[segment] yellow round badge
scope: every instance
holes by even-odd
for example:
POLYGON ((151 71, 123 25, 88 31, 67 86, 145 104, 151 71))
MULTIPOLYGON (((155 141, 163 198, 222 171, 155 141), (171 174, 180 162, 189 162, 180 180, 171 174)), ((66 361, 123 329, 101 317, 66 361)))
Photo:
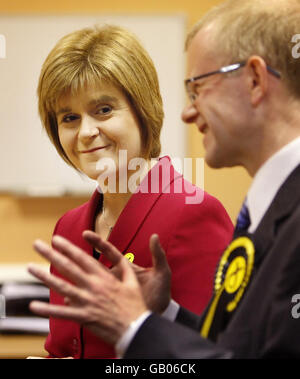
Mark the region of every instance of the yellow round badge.
POLYGON ((133 262, 134 260, 134 254, 132 253, 126 253, 125 256, 130 262, 133 262))
POLYGON ((233 312, 236 308, 243 295, 246 288, 250 280, 254 263, 255 251, 255 247, 251 239, 246 236, 241 236, 234 240, 230 244, 223 254, 218 266, 215 277, 214 290, 214 295, 207 309, 200 333, 204 337, 214 336, 214 331, 218 329, 220 317, 215 319, 215 314, 221 315, 225 311, 229 313, 233 312))
POLYGON ((237 256, 230 264, 228 268, 226 273, 224 287, 225 285, 225 290, 229 293, 233 293, 238 290, 238 289, 241 285, 243 282, 245 276, 246 270, 246 261, 244 257, 242 256, 237 256))

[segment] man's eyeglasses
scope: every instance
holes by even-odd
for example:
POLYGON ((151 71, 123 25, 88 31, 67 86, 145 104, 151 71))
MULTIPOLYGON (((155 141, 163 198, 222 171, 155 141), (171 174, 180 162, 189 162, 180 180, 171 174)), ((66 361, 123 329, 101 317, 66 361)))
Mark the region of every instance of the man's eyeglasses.
MULTIPOLYGON (((185 85, 188 96, 191 102, 195 101, 198 95, 193 89, 191 85, 191 83, 195 82, 195 81, 217 74, 225 74, 236 71, 237 70, 245 66, 247 62, 242 62, 238 63, 229 65, 223 67, 218 70, 214 71, 194 77, 185 80, 185 85)), ((269 66, 267 64, 267 69, 270 73, 278 78, 281 78, 281 74, 269 66)))

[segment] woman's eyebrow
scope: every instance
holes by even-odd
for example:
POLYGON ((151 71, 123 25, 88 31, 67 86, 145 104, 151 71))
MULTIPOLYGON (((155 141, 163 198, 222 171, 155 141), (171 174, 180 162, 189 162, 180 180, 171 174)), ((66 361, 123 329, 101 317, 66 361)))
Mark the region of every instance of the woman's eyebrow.
POLYGON ((88 104, 89 105, 94 105, 100 103, 113 103, 117 104, 119 103, 119 99, 116 97, 108 95, 103 95, 99 97, 99 98, 91 100, 88 104))
POLYGON ((59 109, 56 113, 56 116, 60 116, 58 115, 62 114, 66 113, 71 112, 71 108, 67 107, 59 109))
MULTIPOLYGON (((119 99, 116 97, 108 95, 103 95, 99 97, 88 102, 88 106, 100 104, 98 103, 110 103, 119 104, 119 99)), ((63 107, 56 112, 56 116, 58 116, 61 114, 67 113, 72 111, 73 110, 69 107, 63 107)))

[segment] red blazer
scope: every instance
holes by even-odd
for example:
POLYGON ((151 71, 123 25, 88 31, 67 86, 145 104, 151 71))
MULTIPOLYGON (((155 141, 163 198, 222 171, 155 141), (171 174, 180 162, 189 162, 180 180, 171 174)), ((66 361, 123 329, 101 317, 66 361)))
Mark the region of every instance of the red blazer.
MULTIPOLYGON (((183 179, 181 175, 175 171, 168 157, 164 157, 154 166, 135 193, 131 197, 118 219, 108 240, 117 247, 123 254, 133 253, 135 264, 146 267, 152 265, 151 254, 149 250, 149 238, 154 232, 159 235, 161 244, 165 251, 172 273, 172 298, 185 308, 200 314, 208 302, 212 292, 213 278, 216 266, 220 256, 232 238, 233 227, 231 221, 224 208, 219 201, 183 179), (194 191, 202 201, 198 204, 186 204, 194 191), (152 177, 152 193, 146 193, 145 189, 150 189, 152 177), (179 191, 181 184, 184 191, 179 191)), ((115 356, 114 349, 75 322, 50 318, 50 332, 44 345, 50 356, 61 357, 72 356, 76 358, 111 358, 115 356)), ((102 196, 97 189, 89 201, 81 206, 66 213, 58 222, 55 228, 54 233, 65 237, 92 255, 93 251, 90 245, 85 242, 82 237, 82 232, 88 229, 93 231, 97 207, 102 200, 102 196)), ((51 290, 50 295, 50 302, 56 304, 64 304, 63 297, 51 290)), ((110 266, 103 257, 99 257, 103 264, 110 266)), ((56 275, 60 276, 52 266, 51 271, 56 275)))

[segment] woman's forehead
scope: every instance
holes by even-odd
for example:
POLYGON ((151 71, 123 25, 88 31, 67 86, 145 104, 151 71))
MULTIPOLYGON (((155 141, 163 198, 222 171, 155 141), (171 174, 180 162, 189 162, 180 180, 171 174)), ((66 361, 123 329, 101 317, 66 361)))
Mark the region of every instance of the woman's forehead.
POLYGON ((106 102, 115 102, 126 101, 126 97, 121 89, 111 83, 106 82, 102 82, 95 84, 96 83, 90 84, 86 83, 83 87, 79 88, 72 88, 65 89, 57 99, 55 106, 56 110, 59 108, 63 107, 67 104, 78 101, 91 105, 98 103, 99 101, 106 102))

